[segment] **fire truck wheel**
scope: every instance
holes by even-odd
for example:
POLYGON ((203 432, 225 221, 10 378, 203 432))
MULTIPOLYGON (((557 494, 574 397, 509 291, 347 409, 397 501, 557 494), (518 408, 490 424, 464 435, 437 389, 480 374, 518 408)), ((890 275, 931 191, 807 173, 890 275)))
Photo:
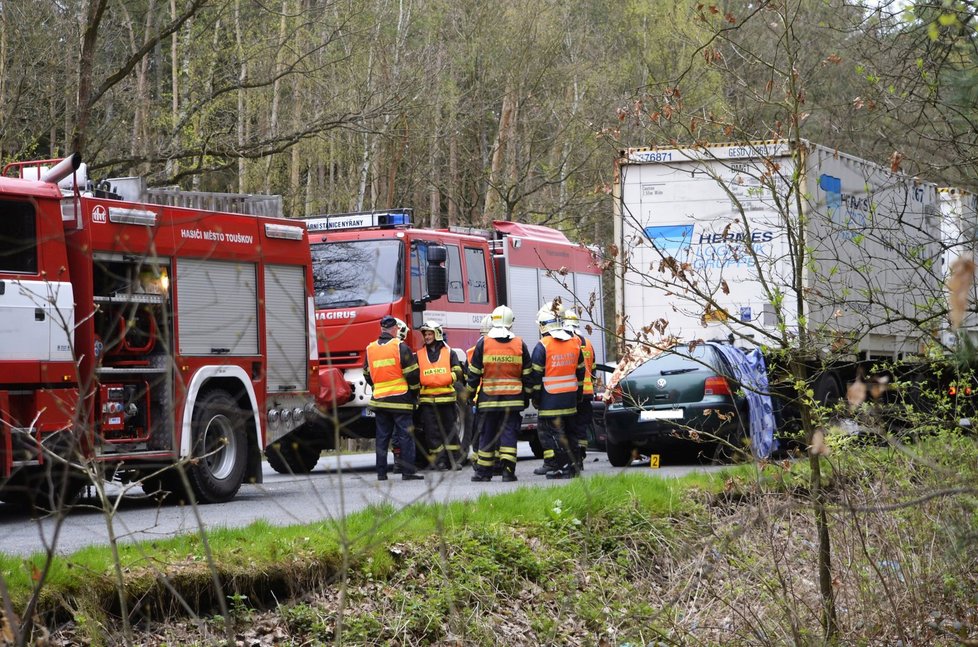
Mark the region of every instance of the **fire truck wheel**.
POLYGON ((319 461, 321 453, 319 449, 308 446, 300 440, 286 437, 270 444, 266 450, 266 455, 270 467, 280 474, 306 474, 311 472, 319 461))
POLYGON ((243 480, 247 460, 246 421, 244 414, 232 397, 224 390, 211 390, 198 399, 192 419, 193 447, 192 459, 187 468, 187 477, 197 499, 200 503, 212 503, 228 501, 237 493, 243 480))

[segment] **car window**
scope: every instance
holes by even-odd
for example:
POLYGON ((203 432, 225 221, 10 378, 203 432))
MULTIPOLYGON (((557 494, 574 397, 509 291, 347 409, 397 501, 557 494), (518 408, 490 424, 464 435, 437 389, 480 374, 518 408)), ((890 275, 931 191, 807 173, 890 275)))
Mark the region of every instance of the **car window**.
POLYGON ((635 376, 640 376, 644 374, 657 374, 663 371, 671 371, 687 369, 705 369, 704 363, 709 366, 715 368, 721 365, 718 355, 714 349, 707 345, 696 345, 690 353, 687 346, 678 346, 674 349, 651 359, 639 366, 631 374, 635 376))

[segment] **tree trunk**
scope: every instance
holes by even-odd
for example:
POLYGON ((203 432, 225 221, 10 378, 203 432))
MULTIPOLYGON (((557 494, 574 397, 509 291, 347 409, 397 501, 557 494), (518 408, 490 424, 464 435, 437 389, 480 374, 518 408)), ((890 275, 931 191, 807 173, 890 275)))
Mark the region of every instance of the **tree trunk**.
MULTIPOLYGON (((240 0, 235 0, 234 8, 235 36, 236 51, 239 63, 238 78, 239 88, 237 92, 237 109, 236 138, 239 150, 243 149, 246 141, 246 133, 247 111, 246 94, 243 88, 248 78, 248 69, 243 44, 241 9, 240 0)), ((242 156, 237 159, 237 184, 239 193, 248 193, 245 158, 242 156)))
POLYGON ((500 216, 501 194, 508 139, 511 134, 513 119, 515 111, 515 92, 512 85, 508 83, 504 92, 497 131, 495 140, 492 147, 492 155, 487 185, 483 215, 483 225, 488 224, 491 220, 500 216))
POLYGON ((94 64, 99 27, 107 5, 107 0, 90 0, 85 11, 85 21, 83 25, 81 49, 78 65, 78 90, 74 133, 72 139, 72 147, 74 151, 84 154, 88 125, 91 115, 92 75, 95 68, 94 64))
POLYGON ((459 224, 458 204, 456 198, 461 192, 463 188, 460 182, 458 164, 458 135, 454 117, 451 117, 452 124, 449 134, 449 151, 448 172, 449 176, 447 200, 448 212, 447 217, 449 226, 454 226, 459 224))
MULTIPOLYGON (((179 46, 179 30, 175 30, 171 37, 171 121, 174 127, 180 122, 179 105, 179 79, 180 67, 178 54, 179 46)), ((168 177, 174 177, 179 171, 179 162, 171 157, 166 161, 165 172, 168 177)), ((171 20, 175 20, 177 16, 176 0, 170 0, 170 12, 171 20)), ((179 133, 173 132, 172 137, 176 139, 180 137, 179 133)))

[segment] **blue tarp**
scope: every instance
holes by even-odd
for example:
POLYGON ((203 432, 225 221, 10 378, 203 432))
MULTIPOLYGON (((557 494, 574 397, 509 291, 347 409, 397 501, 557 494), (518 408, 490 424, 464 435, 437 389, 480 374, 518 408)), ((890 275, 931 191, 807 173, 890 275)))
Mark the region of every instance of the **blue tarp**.
POLYGON ((758 349, 747 351, 728 345, 715 343, 711 344, 725 359, 733 372, 733 376, 742 386, 748 401, 748 406, 751 446, 753 455, 757 458, 767 458, 778 444, 774 438, 775 422, 772 400, 770 395, 766 365, 763 355, 758 349))

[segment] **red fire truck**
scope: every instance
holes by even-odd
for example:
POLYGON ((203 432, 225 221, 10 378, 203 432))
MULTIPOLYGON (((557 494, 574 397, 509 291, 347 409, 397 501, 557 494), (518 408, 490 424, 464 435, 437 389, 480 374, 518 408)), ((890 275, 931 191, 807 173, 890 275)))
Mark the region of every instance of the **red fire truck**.
MULTIPOLYGON (((312 249, 317 332, 319 345, 320 406, 335 413, 335 425, 341 435, 372 437, 374 432, 367 405, 371 392, 362 375, 365 347, 379 335, 379 320, 388 314, 407 322, 412 330, 408 343, 414 349, 423 345, 417 329, 424 320, 440 322, 452 347, 466 350, 478 340, 481 320, 499 304, 509 305, 516 315, 514 330, 532 348, 539 336, 535 317, 542 303, 559 296, 566 306, 575 305, 582 313, 582 328, 590 327, 599 362, 604 357, 601 274, 594 252, 582 245, 571 243, 561 232, 542 226, 496 220, 491 231, 464 228, 438 229, 413 228, 408 209, 306 218, 312 249)), ((535 422, 535 412, 524 416, 524 426, 530 430, 535 422)))
POLYGON ((268 446, 284 446, 315 415, 316 353, 309 244, 303 223, 282 218, 171 205, 206 201, 247 210, 248 196, 169 191, 153 193, 133 188, 142 182, 133 177, 93 186, 83 178, 78 155, 65 159, 7 165, 0 180, 0 427, 0 500, 23 504, 34 493, 70 495, 92 474, 127 481, 141 479, 144 491, 182 491, 187 484, 197 502, 218 502, 232 499, 243 482, 261 481, 261 454, 268 446))

